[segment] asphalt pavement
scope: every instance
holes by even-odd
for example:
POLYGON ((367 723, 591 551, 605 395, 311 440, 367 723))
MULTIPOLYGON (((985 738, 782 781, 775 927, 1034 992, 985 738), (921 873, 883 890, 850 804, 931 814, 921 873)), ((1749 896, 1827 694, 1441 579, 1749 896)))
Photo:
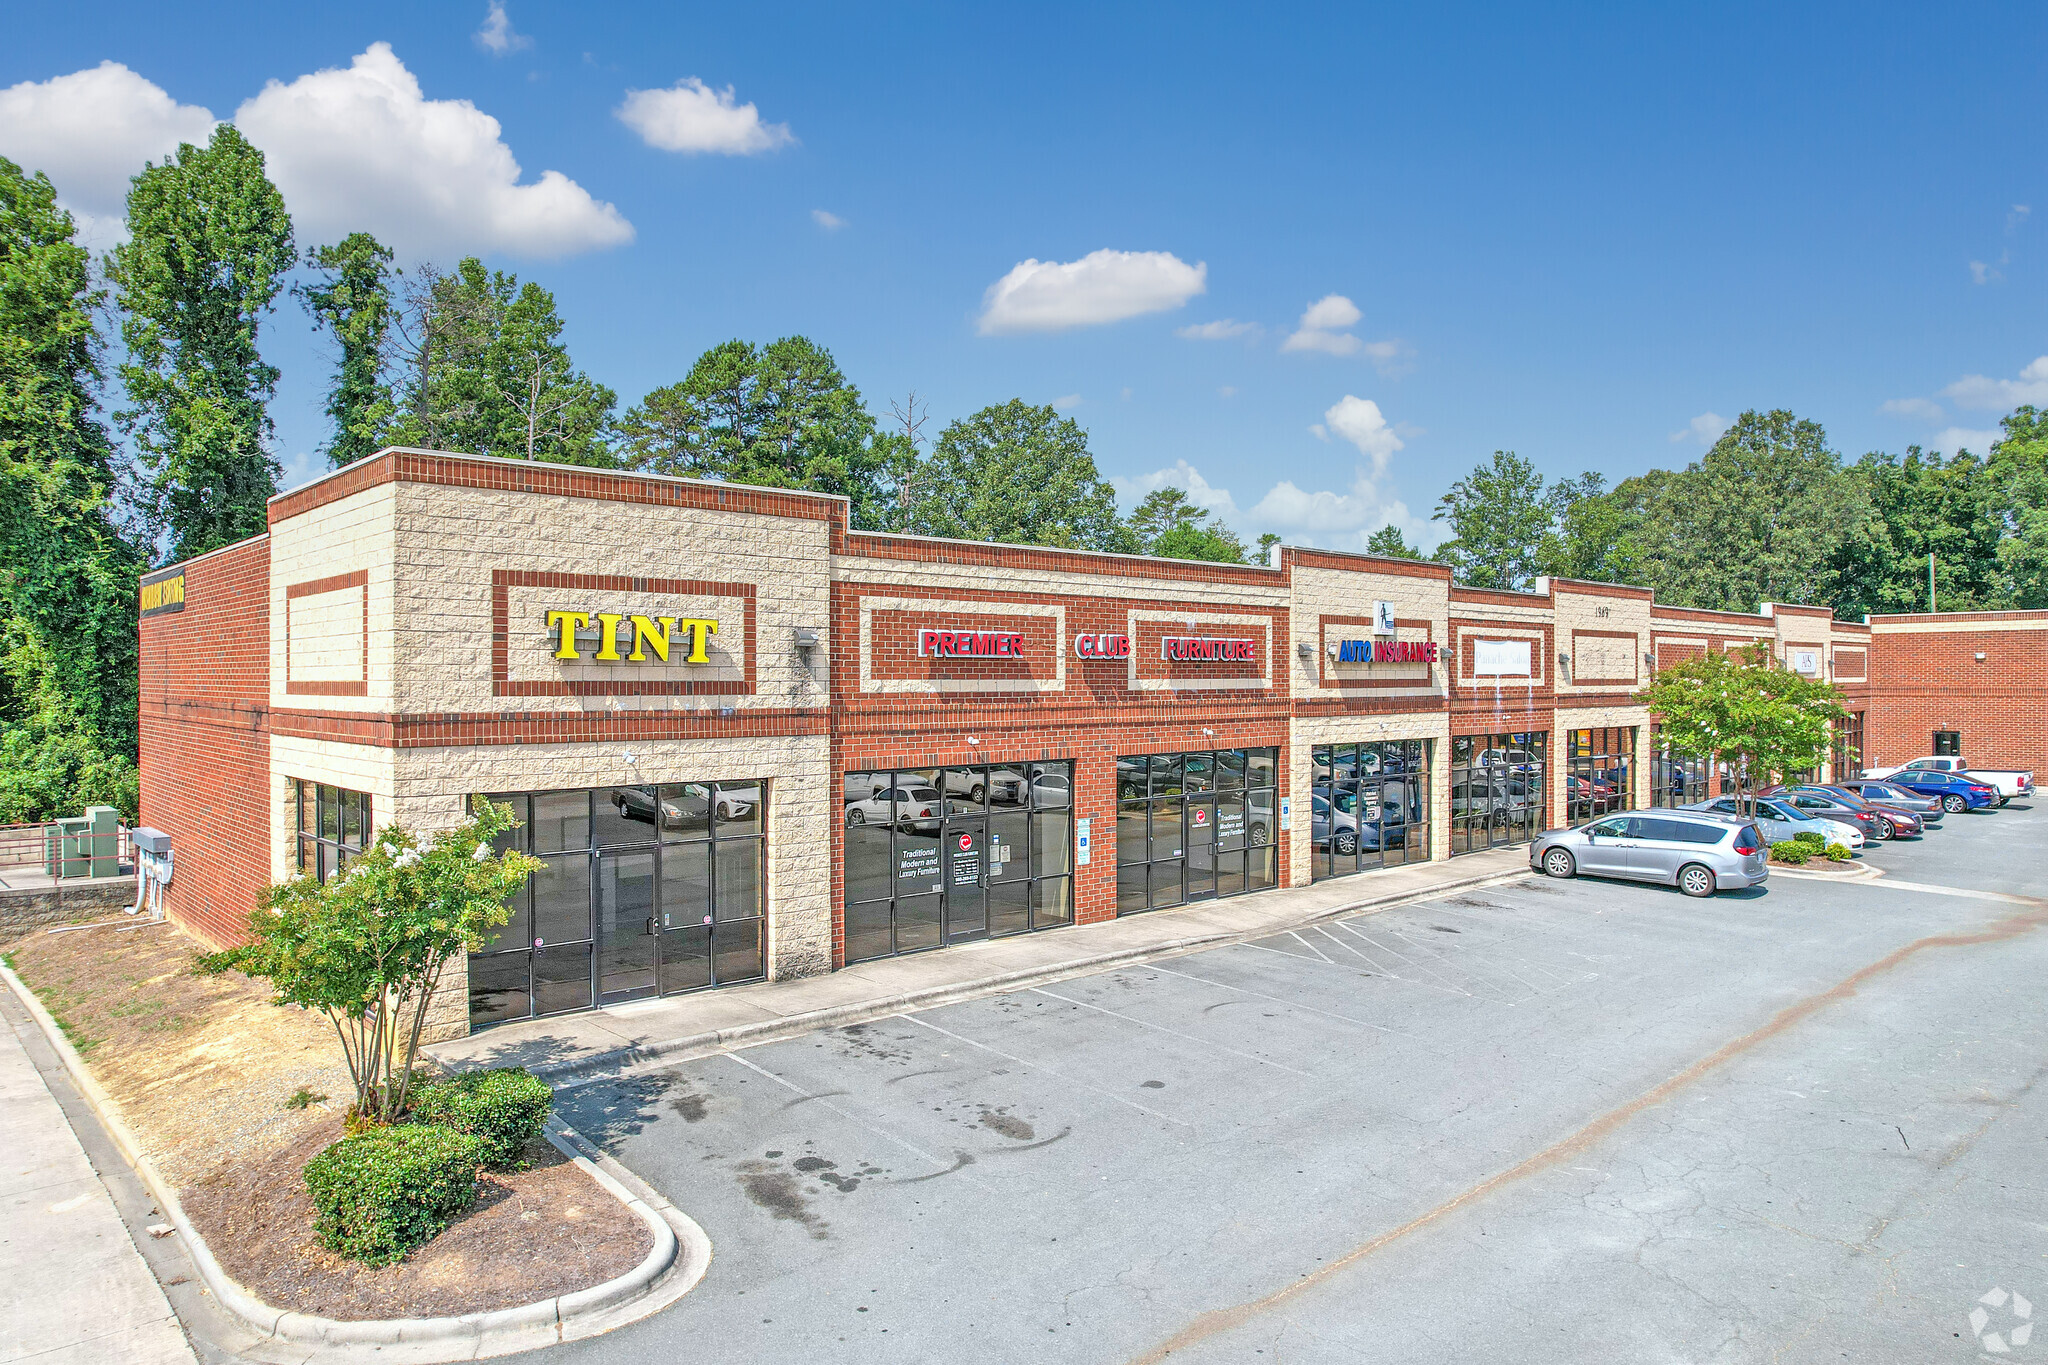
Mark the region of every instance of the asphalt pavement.
POLYGON ((1636 883, 1527 880, 1058 983, 679 1063, 562 1093, 564 1116, 698 1219, 714 1242, 711 1272, 687 1299, 647 1322, 548 1354, 562 1360, 1486 1361, 1924 1361, 2026 1358, 2035 1303, 2048 1304, 2048 1009, 2048 905, 2048 805, 1955 817, 1929 838, 1870 849, 1876 883, 1774 878, 1767 888, 1698 902, 1636 883))

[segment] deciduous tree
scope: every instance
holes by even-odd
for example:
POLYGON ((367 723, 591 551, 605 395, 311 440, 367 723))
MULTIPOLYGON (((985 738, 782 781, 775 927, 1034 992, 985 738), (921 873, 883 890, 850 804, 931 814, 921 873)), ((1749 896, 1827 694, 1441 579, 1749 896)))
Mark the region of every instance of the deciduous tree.
POLYGON ((1081 427, 1049 406, 1034 406, 1015 399, 948 424, 936 442, 931 457, 918 469, 906 511, 906 529, 915 533, 996 542, 1125 552, 1135 549, 1135 538, 1117 513, 1113 489, 1099 474, 1081 427))
POLYGON ((334 427, 326 448, 330 467, 339 468, 371 454, 384 444, 396 411, 387 378, 388 352, 395 307, 393 253, 368 233, 357 232, 332 245, 309 249, 305 264, 320 275, 317 280, 300 284, 295 291, 309 312, 333 340, 338 352, 325 409, 334 427))
POLYGON ((1239 564, 1245 561, 1244 545, 1234 532, 1209 510, 1196 506, 1181 487, 1167 486, 1151 491, 1133 512, 1128 523, 1141 553, 1161 557, 1239 564))
POLYGON ((1754 812, 1752 790, 1822 764, 1828 754, 1833 727, 1846 722, 1848 714, 1834 685, 1795 673, 1773 659, 1766 644, 1730 653, 1709 652, 1660 669, 1636 698, 1656 716, 1664 738, 1675 752, 1718 758, 1736 768, 1743 778, 1741 800, 1754 812))
POLYGON ((129 358, 119 371, 131 406, 118 415, 150 476, 150 512, 169 533, 175 557, 189 557, 265 530, 267 500, 275 491, 279 468, 266 449, 273 428, 266 409, 279 375, 259 354, 258 331, 295 259, 291 223, 282 197, 265 174, 263 156, 232 124, 222 123, 204 149, 185 143, 163 165, 150 164, 134 178, 127 205, 130 239, 110 254, 109 273, 125 316, 121 328, 129 358))
POLYGON ((1542 570, 1545 538, 1551 527, 1552 508, 1544 496, 1544 480, 1531 463, 1512 452, 1496 451, 1490 461, 1455 483, 1440 500, 1432 519, 1448 521, 1454 536, 1438 549, 1437 558, 1449 564, 1460 581, 1481 588, 1522 589, 1542 570))

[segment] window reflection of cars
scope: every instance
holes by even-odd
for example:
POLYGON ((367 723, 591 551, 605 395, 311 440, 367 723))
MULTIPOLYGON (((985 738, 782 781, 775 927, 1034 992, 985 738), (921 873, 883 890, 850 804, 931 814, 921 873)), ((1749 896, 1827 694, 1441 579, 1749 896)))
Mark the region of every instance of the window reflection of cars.
MULTIPOLYGON (((1340 855, 1349 856, 1357 852, 1359 845, 1359 833, 1355 816, 1340 809, 1333 809, 1331 800, 1318 791, 1312 797, 1312 840, 1318 846, 1328 846, 1340 855)), ((1349 794, 1339 794, 1340 800, 1349 794)))
MULTIPOLYGON (((707 827, 712 804, 709 787, 691 784, 659 801, 661 828, 668 830, 700 830, 707 827)), ((623 818, 651 825, 655 824, 656 798, 647 788, 613 789, 611 800, 623 818)), ((722 820, 738 820, 753 811, 755 801, 738 792, 719 791, 716 810, 722 820)))
POLYGON ((848 802, 845 821, 850 825, 874 824, 886 826, 892 823, 905 832, 929 832, 938 828, 944 813, 944 801, 937 790, 929 786, 883 789, 868 799, 848 802))
MULTIPOLYGON (((1069 778, 1063 773, 1042 772, 1033 776, 1031 788, 1034 803, 1041 808, 1065 807, 1071 804, 1072 798, 1069 778)), ((1020 794, 1013 799, 1018 804, 1022 803, 1021 787, 1020 794)))
POLYGON ((1117 780, 1119 799, 1132 799, 1145 796, 1147 789, 1147 769, 1144 761, 1119 759, 1117 765, 1117 780))
POLYGON ((1252 790, 1247 793, 1247 837, 1250 847, 1263 847, 1271 843, 1274 817, 1273 794, 1269 789, 1252 790))

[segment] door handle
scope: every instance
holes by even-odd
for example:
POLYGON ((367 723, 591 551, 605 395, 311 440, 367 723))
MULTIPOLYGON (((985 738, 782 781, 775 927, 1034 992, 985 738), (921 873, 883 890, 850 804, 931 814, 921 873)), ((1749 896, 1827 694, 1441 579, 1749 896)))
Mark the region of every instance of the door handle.
POLYGON ((650 936, 656 934, 655 918, 651 916, 645 920, 645 933, 650 936))

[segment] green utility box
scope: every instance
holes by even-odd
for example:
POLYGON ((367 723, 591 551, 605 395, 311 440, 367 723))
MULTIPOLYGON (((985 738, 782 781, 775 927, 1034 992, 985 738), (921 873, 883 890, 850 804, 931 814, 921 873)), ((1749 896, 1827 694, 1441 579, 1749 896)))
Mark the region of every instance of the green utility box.
POLYGON ((45 851, 45 873, 51 877, 61 879, 119 876, 120 872, 118 840, 119 814, 115 808, 104 806, 87 807, 82 816, 57 819, 47 829, 45 851))

